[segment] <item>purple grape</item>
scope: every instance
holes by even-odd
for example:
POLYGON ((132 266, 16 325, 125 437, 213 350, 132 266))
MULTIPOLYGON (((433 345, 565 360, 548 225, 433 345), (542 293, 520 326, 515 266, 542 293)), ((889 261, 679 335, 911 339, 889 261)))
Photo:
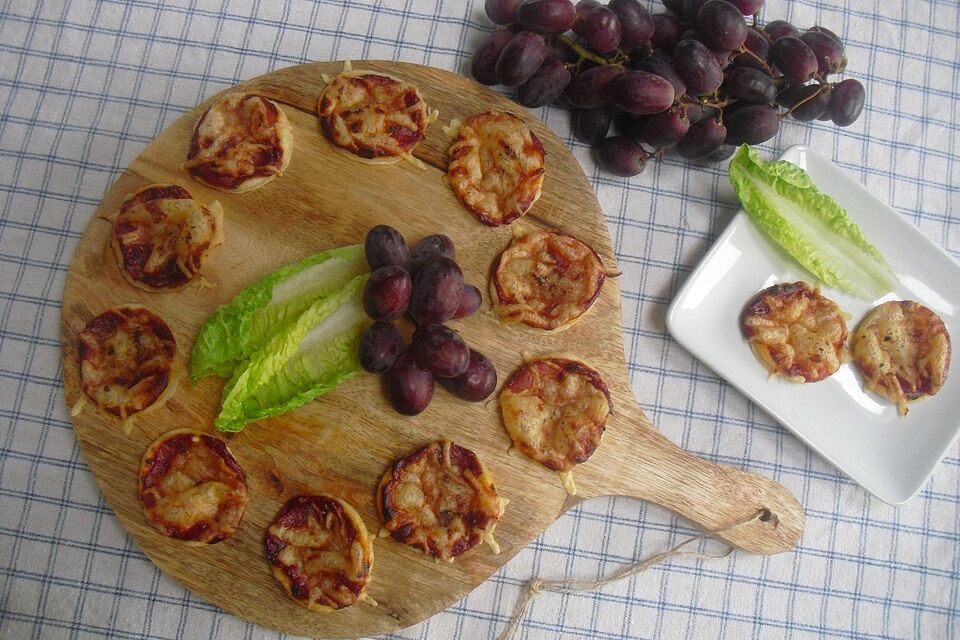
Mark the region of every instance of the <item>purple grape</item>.
POLYGON ((680 36, 683 31, 683 27, 679 19, 674 15, 667 13, 653 15, 652 18, 654 25, 654 32, 651 38, 651 45, 656 49, 661 49, 667 51, 671 51, 680 40, 680 36))
POLYGON ((833 122, 838 126, 843 127, 849 126, 859 118, 864 106, 866 95, 864 86, 858 81, 854 79, 847 79, 835 85, 831 93, 829 109, 833 122))
POLYGON ((789 80, 796 82, 805 82, 813 77, 818 68, 817 58, 813 51, 799 38, 794 36, 782 36, 775 41, 771 49, 771 59, 781 73, 789 80))
POLYGON ((399 413, 410 416, 419 414, 426 409, 432 398, 434 391, 434 378, 432 374, 419 366, 413 356, 412 349, 408 348, 396 360, 393 365, 384 376, 384 381, 388 396, 394 409, 399 413))
POLYGON ((606 137, 610 127, 611 117, 609 110, 604 108, 598 108, 594 109, 585 109, 579 110, 574 114, 572 130, 574 136, 583 143, 592 145, 598 143, 606 137))
POLYGON ((628 177, 636 175, 642 172, 646 165, 647 153, 640 145, 622 136, 615 136, 604 139, 596 148, 597 160, 601 167, 607 171, 619 176, 628 177))
POLYGON ((682 19, 685 15, 684 10, 684 0, 663 0, 663 3, 666 8, 678 17, 682 19))
POLYGON ((440 378, 436 381, 447 391, 456 397, 471 402, 479 402, 487 398, 495 390, 497 383, 497 376, 494 366, 487 357, 470 348, 469 353, 469 362, 465 371, 453 378, 440 378))
POLYGON ((549 38, 547 41, 547 61, 556 60, 567 63, 575 63, 578 59, 578 54, 569 46, 559 39, 549 38))
POLYGON ((698 122, 709 114, 707 109, 705 109, 699 104, 693 103, 683 105, 687 119, 689 120, 691 124, 698 122))
POLYGON ((675 144, 685 136, 690 127, 690 122, 686 117, 682 108, 678 107, 672 107, 667 110, 650 116, 644 124, 643 138, 646 143, 655 148, 663 148, 675 144))
POLYGON ((763 71, 767 71, 769 66, 770 42, 767 38, 761 31, 754 27, 749 27, 743 46, 747 51, 736 56, 733 62, 733 65, 754 68, 763 71))
POLYGON ((583 22, 587 14, 594 8, 602 6, 598 0, 580 0, 575 6, 575 19, 572 29, 576 35, 584 37, 583 22))
POLYGON ((764 31, 775 41, 783 37, 790 36, 797 37, 801 34, 798 29, 788 22, 783 20, 774 20, 764 26, 764 31))
POLYGON ((617 49, 621 42, 622 32, 619 17, 607 7, 599 6, 588 12, 584 18, 582 28, 584 38, 589 46, 597 52, 605 54, 617 49))
POLYGON ((736 54, 730 51, 710 49, 710 51, 713 56, 722 70, 727 68, 733 60, 736 54))
POLYGON ((638 144, 645 144, 644 131, 647 121, 653 116, 635 116, 628 114, 623 114, 617 119, 618 125, 616 128, 617 133, 638 144))
POLYGON ((469 284, 464 284, 463 290, 461 296, 457 309, 451 319, 458 319, 470 316, 478 310, 482 303, 482 296, 480 291, 476 286, 469 284))
POLYGON ((496 75, 500 83, 509 87, 516 87, 528 80, 540 67, 546 58, 547 52, 546 43, 541 35, 528 31, 521 31, 514 35, 504 47, 495 67, 496 75))
POLYGON ((687 92, 686 84, 673 67, 671 57, 660 51, 655 52, 639 60, 633 67, 635 69, 649 72, 664 78, 672 85, 677 96, 681 96, 687 92))
POLYGON ((607 85, 607 93, 611 101, 615 106, 628 113, 639 115, 658 113, 667 109, 673 104, 675 97, 675 91, 672 85, 665 79, 657 75, 643 71, 632 70, 622 73, 607 85))
POLYGON ((698 96, 713 92, 720 86, 723 80, 723 70, 709 49, 703 44, 695 40, 681 40, 674 49, 673 58, 673 67, 686 84, 688 94, 698 96))
POLYGON ((409 299, 410 313, 414 320, 421 324, 439 324, 453 317, 457 310, 463 291, 463 275, 458 265, 450 258, 440 256, 432 258, 421 266, 413 282, 413 287, 409 299))
POLYGON ((696 160, 704 158, 715 152, 725 141, 727 134, 727 128, 715 117, 706 117, 691 125, 686 135, 678 143, 676 147, 678 153, 683 157, 689 160, 696 160))
POLYGON ((757 14, 764 5, 765 0, 726 0, 735 6, 744 16, 751 16, 757 14))
POLYGON ((421 266, 434 257, 442 256, 453 260, 457 259, 454 245, 452 241, 448 236, 441 234, 433 234, 423 238, 414 245, 410 253, 409 270, 412 278, 415 278, 421 266))
POLYGON ((737 148, 735 145, 727 144, 722 144, 713 152, 701 159, 702 162, 713 163, 721 162, 731 157, 735 152, 737 148))
POLYGON ((496 71, 497 62, 506 44, 512 39, 516 32, 509 29, 501 29, 491 33, 474 53, 471 62, 471 75, 480 83, 486 85, 494 85, 499 83, 496 71))
POLYGON ((523 0, 485 0, 484 5, 485 12, 492 22, 499 25, 506 25, 517 21, 517 9, 523 0))
POLYGON ((841 38, 834 32, 827 28, 817 25, 816 25, 808 29, 807 31, 820 32, 832 37, 839 42, 843 43, 842 42, 841 38))
POLYGON ((775 136, 780 127, 780 116, 776 109, 767 105, 757 105, 751 104, 737 109, 732 112, 725 111, 724 120, 727 131, 727 142, 734 145, 745 144, 752 145, 759 144, 775 136))
POLYGON ((617 65, 600 65, 579 74, 568 86, 566 94, 571 103, 577 108, 592 109, 606 105, 609 101, 606 95, 606 89, 611 80, 623 73, 623 68, 617 65))
POLYGON ((777 96, 777 87, 772 78, 765 72, 749 67, 738 67, 729 71, 721 88, 724 93, 733 98, 757 104, 767 104, 773 102, 777 96))
POLYGON ((404 340, 402 334, 392 323, 379 321, 374 323, 366 330, 361 338, 359 346, 359 360, 362 367, 372 373, 381 374, 389 370, 404 349, 404 340))
POLYGON ((568 0, 524 0, 517 9, 517 20, 523 28, 544 35, 561 34, 571 29, 574 23, 576 14, 573 4, 568 0))
POLYGON ((793 85, 778 95, 776 99, 777 104, 790 110, 790 115, 795 119, 802 121, 811 121, 820 117, 828 110, 830 102, 830 92, 825 85, 816 84, 808 85, 793 85))
POLYGON ((557 99, 565 90, 571 79, 571 74, 562 61, 558 60, 547 60, 534 75, 517 89, 517 99, 523 105, 529 108, 543 107, 557 99))
POLYGON ((457 332, 441 324, 419 326, 413 337, 412 349, 418 364, 438 377, 450 378, 462 374, 469 362, 469 351, 466 344, 457 332))
POLYGON ((618 17, 620 21, 622 34, 621 43, 623 49, 628 50, 634 47, 648 42, 654 32, 654 23, 648 11, 638 0, 610 0, 608 6, 618 17))
POLYGON ((700 34, 695 28, 688 26, 680 35, 679 41, 686 40, 700 40, 700 34))
POLYGON ((807 31, 798 37, 812 50, 817 60, 819 73, 823 75, 841 73, 846 67, 847 62, 844 56, 844 49, 842 43, 834 37, 822 31, 807 31))
POLYGON ((363 303, 365 311, 371 319, 379 321, 391 321, 400 318, 406 311, 411 298, 411 280, 407 271, 400 266, 388 265, 379 268, 371 274, 364 287, 363 294, 363 303))
POLYGON ((392 265, 407 268, 409 260, 409 250, 405 240, 398 230, 386 225, 377 225, 369 230, 365 239, 365 253, 367 261, 372 270, 376 270, 383 266, 392 265))
POLYGON ((698 30, 702 36, 702 41, 711 49, 721 51, 732 51, 740 47, 745 41, 747 34, 747 24, 739 9, 725 0, 709 0, 700 7, 696 18, 696 22, 698 30))

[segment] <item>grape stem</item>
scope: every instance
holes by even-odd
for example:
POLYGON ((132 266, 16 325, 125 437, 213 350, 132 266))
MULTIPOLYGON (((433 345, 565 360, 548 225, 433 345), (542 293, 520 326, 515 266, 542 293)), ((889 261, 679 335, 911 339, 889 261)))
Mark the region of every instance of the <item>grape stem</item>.
POLYGON ((801 106, 806 103, 812 100, 821 94, 825 90, 829 90, 827 89, 831 86, 827 84, 821 84, 818 88, 818 90, 809 96, 798 102, 789 109, 784 115, 790 116, 793 111, 801 106))
POLYGON ((748 54, 756 60, 763 68, 769 75, 773 76, 773 72, 770 66, 760 57, 745 46, 741 46, 738 50, 738 53, 744 53, 748 54))
POLYGON ((573 50, 582 60, 587 59, 602 65, 610 64, 610 61, 602 57, 591 52, 564 35, 559 35, 557 39, 573 50))

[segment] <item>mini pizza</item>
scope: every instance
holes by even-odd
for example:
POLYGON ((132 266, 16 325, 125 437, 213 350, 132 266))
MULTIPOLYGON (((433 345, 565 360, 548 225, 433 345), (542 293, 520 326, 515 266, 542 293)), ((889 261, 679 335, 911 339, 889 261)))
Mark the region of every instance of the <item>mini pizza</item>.
POLYGON ((494 269, 490 288, 493 307, 503 323, 522 324, 535 329, 553 331, 569 327, 583 316, 597 299, 605 279, 604 267, 598 255, 588 246, 572 236, 552 231, 541 231, 514 239, 500 257, 494 269))
POLYGON ((896 403, 902 416, 908 413, 908 402, 934 395, 942 388, 947 376, 951 357, 951 342, 949 334, 941 318, 929 308, 912 301, 891 301, 879 305, 867 315, 853 335, 852 348, 854 359, 867 381, 867 387, 883 397, 896 403))
POLYGON ((314 611, 330 612, 350 606, 359 600, 370 599, 364 591, 370 580, 373 561, 373 550, 366 527, 356 510, 341 499, 324 495, 299 495, 290 499, 282 508, 267 531, 265 542, 265 551, 275 576, 289 595, 300 605, 314 611))
POLYGON ((413 151, 423 138, 428 124, 436 118, 436 113, 431 113, 415 86, 387 74, 352 70, 347 67, 344 72, 331 79, 319 101, 318 109, 322 131, 331 143, 359 159, 376 164, 389 164, 412 156, 413 151))
POLYGON ((531 459, 560 474, 563 485, 570 495, 577 494, 571 473, 574 466, 587 460, 598 447, 611 411, 611 401, 608 388, 598 372, 584 363, 574 359, 559 356, 528 359, 507 381, 500 395, 500 404, 506 428, 516 447, 531 459))
MULTIPOLYGON (((178 377, 175 364, 176 342, 173 333, 164 321, 148 309, 135 305, 124 305, 113 308, 90 320, 78 337, 79 343, 81 389, 101 410, 124 419, 150 408, 161 405, 173 392, 178 377)), ((82 403, 73 409, 75 415, 82 407, 82 403)))
POLYGON ((759 292, 748 303, 741 317, 741 326, 755 355, 771 372, 793 382, 815 382, 825 379, 837 371, 844 359, 847 330, 844 315, 838 305, 804 282, 777 284, 759 292))
POLYGON ((245 474, 222 439, 189 429, 178 429, 163 435, 150 446, 144 456, 140 467, 139 496, 143 511, 149 523, 164 535, 197 544, 213 544, 231 537, 239 525, 249 500, 245 474))
POLYGON ((259 188, 283 172, 288 167, 292 154, 293 130, 285 114, 275 102, 263 96, 246 93, 234 93, 223 97, 212 105, 203 113, 195 127, 187 160, 183 167, 200 182, 219 190, 238 193, 259 188))
POLYGON ((113 224, 111 243, 125 278, 136 286, 153 291, 174 291, 183 287, 199 276, 208 253, 223 242, 223 215, 221 206, 215 201, 208 208, 194 200, 186 189, 176 185, 155 184, 146 186, 127 196, 113 224))
POLYGON ((377 503, 384 523, 380 536, 391 535, 394 539, 438 560, 450 562, 479 543, 486 542, 496 554, 501 550, 493 537, 495 527, 508 501, 500 497, 493 478, 474 452, 447 441, 437 441, 396 461, 380 482, 377 503))
POLYGON ((480 222, 490 226, 509 224, 526 213, 540 196, 543 179, 545 153, 540 141, 519 116, 506 112, 490 111, 475 115, 460 125, 454 142, 449 150, 448 180, 457 198, 480 222))

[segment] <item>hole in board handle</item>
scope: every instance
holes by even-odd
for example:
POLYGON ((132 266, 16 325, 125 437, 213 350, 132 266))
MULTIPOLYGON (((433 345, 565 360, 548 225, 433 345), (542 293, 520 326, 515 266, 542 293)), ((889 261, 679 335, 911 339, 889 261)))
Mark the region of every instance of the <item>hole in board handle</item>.
POLYGON ((780 520, 767 508, 762 508, 758 520, 761 522, 767 523, 768 522, 772 522, 772 526, 776 527, 780 520))

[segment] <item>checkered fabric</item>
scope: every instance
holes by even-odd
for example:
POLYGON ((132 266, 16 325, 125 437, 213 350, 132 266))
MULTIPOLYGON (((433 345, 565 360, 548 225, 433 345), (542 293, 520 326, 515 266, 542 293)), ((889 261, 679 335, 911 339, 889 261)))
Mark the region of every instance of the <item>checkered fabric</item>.
MULTIPOLYGON (((0 638, 272 638, 276 636, 200 601, 162 573, 137 549, 106 505, 77 447, 63 398, 59 365, 59 309, 64 277, 79 238, 107 187, 156 134, 201 100, 244 79, 302 61, 375 58, 405 60, 464 73, 473 51, 490 28, 479 1, 357 0, 311 3, 294 0, 50 0, 5 0, 0 17, 0 546, 0 638)), ((653 163, 642 176, 623 180, 598 171, 587 148, 571 139, 568 113, 549 107, 540 114, 571 146, 599 194, 619 259, 627 355, 636 397, 666 436, 698 455, 775 478, 798 496, 807 512, 806 532, 797 551, 767 558, 738 552, 717 562, 678 559, 597 593, 577 595, 544 594, 532 607, 520 638, 960 638, 960 449, 954 446, 917 499, 897 509, 883 504, 844 477, 669 339, 663 317, 673 294, 738 208, 722 166, 699 166, 673 159, 653 163)), ((955 256, 960 255, 960 14, 957 0, 768 0, 763 19, 785 18, 801 26, 821 24, 845 36, 850 75, 865 81, 868 105, 861 119, 847 129, 788 121, 763 150, 768 157, 801 142, 832 158, 955 256)), ((671 546, 693 531, 663 510, 627 498, 590 501, 564 517, 481 587, 447 611, 389 638, 493 638, 504 627, 523 583, 532 576, 597 578, 626 563, 671 546)))

